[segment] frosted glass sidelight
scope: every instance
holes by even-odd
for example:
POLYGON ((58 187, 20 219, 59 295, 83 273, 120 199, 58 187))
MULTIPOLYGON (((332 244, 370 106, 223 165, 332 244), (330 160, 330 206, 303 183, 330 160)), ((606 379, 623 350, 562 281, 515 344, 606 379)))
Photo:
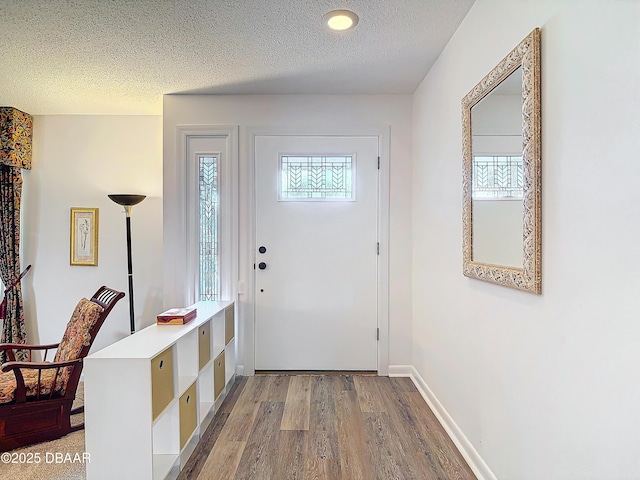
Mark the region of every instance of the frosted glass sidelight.
POLYGON ((218 300, 219 294, 218 255, 218 228, 219 206, 218 169, 218 158, 214 156, 200 156, 199 161, 199 300, 218 300))

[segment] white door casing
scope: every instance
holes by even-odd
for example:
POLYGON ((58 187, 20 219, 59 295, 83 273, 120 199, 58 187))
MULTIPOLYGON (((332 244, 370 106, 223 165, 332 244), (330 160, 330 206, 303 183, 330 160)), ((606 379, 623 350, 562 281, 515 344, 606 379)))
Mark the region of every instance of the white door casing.
POLYGON ((165 309, 192 304, 196 299, 196 283, 198 269, 197 256, 197 215, 196 210, 198 190, 197 183, 197 169, 192 170, 194 158, 197 153, 212 153, 219 151, 223 159, 221 183, 221 202, 226 205, 220 213, 222 231, 220 239, 222 243, 222 269, 225 273, 221 281, 223 299, 236 299, 239 270, 238 262, 240 245, 238 232, 240 219, 238 199, 239 159, 239 127, 230 125, 178 125, 176 133, 175 165, 166 161, 168 156, 165 151, 163 214, 164 221, 163 236, 163 263, 164 267, 163 304, 165 309))
POLYGON ((378 255, 380 186, 378 165, 379 149, 379 136, 256 135, 254 139, 256 220, 255 243, 255 369, 260 370, 378 370, 379 265, 378 255), (355 200, 319 201, 283 201, 278 197, 280 158, 284 155, 351 155, 355 165, 355 200), (260 246, 267 248, 265 254, 258 251, 260 246), (261 262, 267 266, 263 271, 258 267, 261 262))
POLYGON ((187 268, 188 275, 185 284, 185 288, 189 304, 199 301, 200 287, 199 283, 200 261, 200 232, 199 228, 200 210, 200 174, 199 161, 200 157, 215 157, 217 165, 218 219, 217 237, 218 251, 218 268, 219 300, 234 299, 234 283, 232 265, 234 249, 231 244, 232 235, 233 209, 231 177, 231 161, 228 149, 229 138, 225 136, 202 135, 196 136, 191 135, 187 140, 186 174, 187 182, 186 223, 187 246, 186 250, 187 268))

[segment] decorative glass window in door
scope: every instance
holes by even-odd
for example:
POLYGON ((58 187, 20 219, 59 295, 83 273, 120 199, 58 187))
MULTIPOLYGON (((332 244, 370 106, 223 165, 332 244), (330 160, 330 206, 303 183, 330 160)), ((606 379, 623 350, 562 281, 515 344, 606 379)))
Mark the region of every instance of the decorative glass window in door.
POLYGON ((300 201, 355 200, 355 160, 354 155, 280 155, 280 178, 279 199, 285 201, 300 201))
POLYGON ((218 157, 214 156, 199 156, 199 280, 199 300, 218 300, 220 292, 219 283, 218 220, 219 215, 218 157))
POLYGON ((474 156, 472 168, 472 200, 514 200, 523 198, 523 160, 522 156, 474 156))

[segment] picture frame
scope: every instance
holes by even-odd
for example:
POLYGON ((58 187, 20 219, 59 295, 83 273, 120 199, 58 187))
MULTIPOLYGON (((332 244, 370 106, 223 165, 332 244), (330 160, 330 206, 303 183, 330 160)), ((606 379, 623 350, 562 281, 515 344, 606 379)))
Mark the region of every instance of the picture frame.
POLYGON ((99 208, 84 208, 72 207, 70 210, 70 265, 87 266, 98 266, 98 242, 99 212, 99 208))

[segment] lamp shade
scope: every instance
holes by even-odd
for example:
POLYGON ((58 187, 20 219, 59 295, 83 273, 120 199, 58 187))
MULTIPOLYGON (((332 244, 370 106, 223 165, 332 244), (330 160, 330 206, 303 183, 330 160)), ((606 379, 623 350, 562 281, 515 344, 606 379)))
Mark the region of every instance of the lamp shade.
POLYGON ((108 196, 111 200, 120 205, 125 206, 133 206, 138 204, 143 201, 146 197, 145 195, 133 194, 109 194, 108 196))

